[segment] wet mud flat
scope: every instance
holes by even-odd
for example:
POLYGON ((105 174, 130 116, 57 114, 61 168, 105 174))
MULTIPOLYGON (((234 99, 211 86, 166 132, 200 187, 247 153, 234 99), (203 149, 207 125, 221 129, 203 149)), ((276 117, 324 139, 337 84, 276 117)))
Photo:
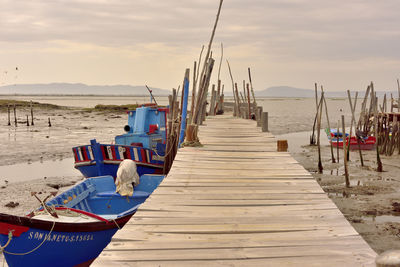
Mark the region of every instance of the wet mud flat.
MULTIPOLYGON (((90 140, 96 138, 99 142, 108 143, 113 143, 115 135, 124 133, 123 127, 126 123, 127 116, 125 111, 96 111, 92 109, 59 107, 55 108, 41 108, 35 107, 34 120, 34 125, 27 126, 25 113, 30 115, 28 108, 21 108, 17 110, 18 123, 16 127, 12 113, 11 126, 8 126, 8 117, 7 110, 0 110, 0 150, 0 193, 2 197, 0 201, 0 212, 18 215, 24 215, 41 204, 30 193, 36 191, 38 198, 43 199, 52 192, 62 192, 77 182, 82 180, 83 176, 73 167, 72 146, 89 144, 90 140), (51 127, 48 122, 50 117, 51 127)), ((29 115, 29 122, 32 120, 29 115)))
MULTIPOLYGON (((305 133, 297 133, 289 135, 289 149, 296 160, 306 168, 313 176, 353 226, 377 253, 392 249, 400 249, 400 155, 396 154, 389 157, 381 155, 384 172, 377 172, 376 154, 375 150, 369 151, 363 151, 364 167, 361 164, 358 151, 351 151, 349 164, 350 188, 346 188, 345 183, 343 160, 343 150, 339 150, 339 163, 332 163, 329 143, 325 140, 326 136, 321 137, 323 142, 322 149, 322 157, 324 170, 322 174, 318 174, 318 154, 316 146, 311 146, 306 144, 308 139, 302 138, 303 142, 295 141, 300 135, 309 136, 309 132, 305 133), (291 136, 295 136, 294 140, 291 136)), ((337 150, 334 148, 334 154, 337 162, 337 150)))

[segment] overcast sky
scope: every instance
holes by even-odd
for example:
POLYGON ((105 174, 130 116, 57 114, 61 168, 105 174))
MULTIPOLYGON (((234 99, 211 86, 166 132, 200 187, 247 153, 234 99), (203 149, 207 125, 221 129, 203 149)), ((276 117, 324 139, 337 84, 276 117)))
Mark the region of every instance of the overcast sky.
MULTIPOLYGON (((91 85, 121 84, 140 85, 147 84, 154 87, 169 89, 182 83, 185 68, 193 66, 193 61, 197 60, 202 45, 208 44, 218 5, 219 0, 136 0, 132 1, 126 0, 0 0, 0 84, 65 82, 84 83, 91 85)), ((378 90, 397 90, 396 79, 400 77, 400 0, 340 0, 332 1, 310 0, 225 0, 223 6, 213 48, 213 54, 218 64, 220 53, 220 42, 224 44, 224 57, 230 61, 235 80, 240 84, 247 76, 247 67, 251 67, 255 90, 261 90, 271 86, 285 85, 312 89, 316 81, 330 91, 349 90, 364 90, 370 81, 374 81, 378 90)), ((231 88, 225 61, 221 73, 223 82, 231 88)))

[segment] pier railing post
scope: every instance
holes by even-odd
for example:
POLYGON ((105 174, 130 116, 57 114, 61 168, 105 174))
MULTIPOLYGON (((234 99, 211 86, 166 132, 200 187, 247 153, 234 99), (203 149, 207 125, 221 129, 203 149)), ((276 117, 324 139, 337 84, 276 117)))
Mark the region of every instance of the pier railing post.
POLYGON ((262 112, 261 121, 262 132, 268 132, 268 112, 262 112))
POLYGON ((262 106, 258 106, 256 110, 257 114, 256 116, 257 120, 257 127, 261 127, 262 122, 261 117, 263 111, 263 107, 262 106))

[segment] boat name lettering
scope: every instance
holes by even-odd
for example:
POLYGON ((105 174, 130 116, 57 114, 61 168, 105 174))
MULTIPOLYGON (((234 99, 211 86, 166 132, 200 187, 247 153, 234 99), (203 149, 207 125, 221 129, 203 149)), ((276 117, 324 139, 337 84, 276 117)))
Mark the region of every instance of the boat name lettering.
POLYGON ((43 240, 44 237, 46 241, 55 242, 77 242, 90 241, 94 240, 94 236, 91 234, 81 234, 71 235, 51 234, 47 234, 39 232, 30 232, 28 238, 28 239, 35 240, 43 240))

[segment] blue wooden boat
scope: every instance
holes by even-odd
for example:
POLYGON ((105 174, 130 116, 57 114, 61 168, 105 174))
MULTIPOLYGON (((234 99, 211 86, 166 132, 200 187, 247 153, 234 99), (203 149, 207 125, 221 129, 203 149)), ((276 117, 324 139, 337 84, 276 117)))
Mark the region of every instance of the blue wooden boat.
POLYGON ((138 208, 157 187, 163 179, 163 175, 145 175, 140 177, 140 184, 136 186, 132 197, 122 196, 115 192, 115 186, 113 176, 105 176, 86 179, 82 182, 48 202, 44 206, 26 216, 17 216, 0 213, 0 241, 7 264, 11 267, 16 266, 89 266, 107 245, 116 231, 125 225, 138 208))
POLYGON ((136 163, 139 176, 146 174, 162 174, 163 170, 167 136, 167 118, 168 108, 160 108, 154 105, 145 105, 133 111, 128 111, 128 124, 124 128, 126 133, 115 137, 115 144, 100 144, 95 139, 90 141, 90 145, 73 147, 73 151, 75 162, 75 167, 86 177, 90 177, 108 175, 115 177, 120 162, 125 159, 131 159, 136 163))

